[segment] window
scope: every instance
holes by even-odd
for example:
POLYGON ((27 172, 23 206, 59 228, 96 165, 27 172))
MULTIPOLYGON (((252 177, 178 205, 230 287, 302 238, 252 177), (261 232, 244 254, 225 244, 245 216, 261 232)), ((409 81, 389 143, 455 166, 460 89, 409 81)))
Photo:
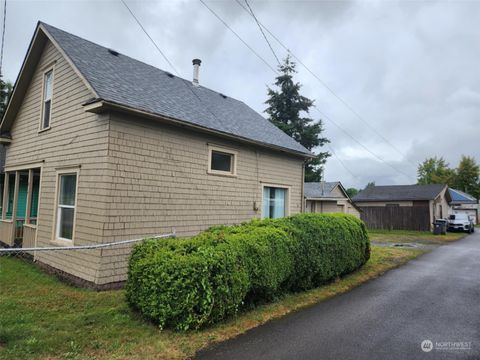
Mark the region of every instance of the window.
POLYGON ((76 197, 77 173, 70 173, 68 174, 60 174, 58 180, 58 198, 56 226, 56 238, 64 240, 73 240, 74 223, 76 203, 76 197))
POLYGON ((273 187, 269 187, 265 186, 263 189, 263 211, 262 218, 280 218, 286 216, 287 194, 287 189, 283 188, 273 187))
POLYGON ((42 115, 41 129, 46 129, 50 127, 51 111, 52 96, 53 88, 53 70, 50 70, 44 74, 43 104, 42 115))
POLYGON ((215 174, 235 176, 236 174, 236 152, 221 148, 209 146, 209 164, 208 173, 215 174))

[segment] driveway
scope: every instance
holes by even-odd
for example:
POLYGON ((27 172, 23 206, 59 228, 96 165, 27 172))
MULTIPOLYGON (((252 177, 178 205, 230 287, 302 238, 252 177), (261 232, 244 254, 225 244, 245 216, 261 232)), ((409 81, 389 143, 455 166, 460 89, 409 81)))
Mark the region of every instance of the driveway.
POLYGON ((197 354, 197 359, 276 359, 356 359, 449 359, 453 358, 480 359, 480 231, 476 233, 456 242, 440 247, 413 261, 347 293, 251 330, 245 334, 197 354), (425 340, 425 351, 432 344, 431 352, 422 351, 421 343, 425 340))

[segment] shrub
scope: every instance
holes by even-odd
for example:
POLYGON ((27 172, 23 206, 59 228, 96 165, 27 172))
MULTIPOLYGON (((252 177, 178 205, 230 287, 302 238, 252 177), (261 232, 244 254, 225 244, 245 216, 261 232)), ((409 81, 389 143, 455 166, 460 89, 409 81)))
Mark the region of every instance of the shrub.
POLYGON ((363 222, 350 215, 336 214, 300 214, 288 218, 272 220, 256 220, 236 226, 216 226, 190 239, 148 240, 136 246, 131 254, 126 292, 129 304, 163 327, 172 327, 180 330, 195 329, 221 320, 236 313, 243 307, 271 300, 285 292, 312 288, 356 269, 368 260, 370 253, 369 239, 363 222))

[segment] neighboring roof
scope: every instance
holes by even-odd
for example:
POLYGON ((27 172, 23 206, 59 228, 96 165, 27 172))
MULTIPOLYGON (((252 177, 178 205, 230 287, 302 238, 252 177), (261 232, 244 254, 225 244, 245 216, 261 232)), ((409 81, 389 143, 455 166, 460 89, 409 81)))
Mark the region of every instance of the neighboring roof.
MULTIPOLYGON (((183 123, 242 139, 306 156, 311 156, 311 152, 275 126, 244 103, 202 86, 194 86, 191 82, 154 67, 71 34, 47 24, 39 22, 37 30, 45 31, 54 41, 92 89, 99 100, 155 115, 179 120, 183 123)), ((3 131, 7 131, 8 125, 2 123, 3 131)))
MULTIPOLYGON (((326 182, 308 182, 304 183, 304 195, 308 200, 313 198, 317 199, 326 198, 341 198, 332 194, 332 193, 335 188, 340 185, 340 182, 326 182)), ((345 194, 345 198, 349 196, 342 190, 345 194)))
POLYGON ((476 199, 472 196, 466 193, 456 189, 449 188, 448 190, 450 194, 451 199, 452 199, 450 203, 453 204, 474 204, 478 203, 477 199, 476 199))
POLYGON ((442 191, 447 186, 443 184, 430 184, 426 185, 403 185, 381 186, 373 186, 365 189, 351 199, 355 202, 386 201, 398 201, 431 200, 435 199, 442 191))

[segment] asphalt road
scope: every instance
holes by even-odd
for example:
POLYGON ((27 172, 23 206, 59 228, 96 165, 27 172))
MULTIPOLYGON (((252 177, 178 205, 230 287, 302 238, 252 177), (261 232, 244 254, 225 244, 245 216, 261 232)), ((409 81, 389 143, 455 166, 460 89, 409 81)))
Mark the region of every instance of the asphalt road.
POLYGON ((245 334, 198 353, 196 359, 226 359, 230 360, 261 359, 353 359, 357 360, 366 359, 480 359, 480 228, 476 233, 454 243, 443 246, 345 294, 253 329, 245 334), (421 344, 424 340, 432 341, 432 349, 428 352, 422 351, 421 344))

